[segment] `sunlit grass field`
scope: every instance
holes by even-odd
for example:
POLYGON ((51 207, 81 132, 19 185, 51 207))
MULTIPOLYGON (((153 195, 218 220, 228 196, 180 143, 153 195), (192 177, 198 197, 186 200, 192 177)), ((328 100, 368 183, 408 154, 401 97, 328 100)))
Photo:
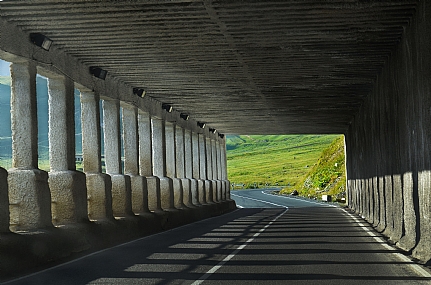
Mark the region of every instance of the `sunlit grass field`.
MULTIPOLYGON (((323 150, 329 146, 333 140, 340 135, 280 135, 276 136, 258 135, 251 136, 227 136, 227 145, 228 171, 229 180, 236 185, 245 184, 244 188, 251 188, 269 186, 294 186, 301 181, 311 168, 318 160, 323 150)), ((234 188, 242 188, 240 185, 234 188)))

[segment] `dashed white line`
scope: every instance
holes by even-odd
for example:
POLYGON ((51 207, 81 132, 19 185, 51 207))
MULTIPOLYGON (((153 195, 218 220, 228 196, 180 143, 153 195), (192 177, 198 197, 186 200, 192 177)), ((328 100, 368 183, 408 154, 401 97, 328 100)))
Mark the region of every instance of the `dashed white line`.
POLYGON ((230 254, 227 256, 215 266, 213 267, 209 270, 197 280, 196 281, 191 284, 193 285, 198 285, 205 281, 205 280, 209 278, 210 275, 214 273, 234 257, 237 253, 243 249, 257 237, 276 221, 289 210, 286 207, 285 211, 276 217, 267 224, 256 233, 243 244, 241 245, 230 254))
POLYGON ((231 196, 233 196, 242 198, 251 200, 259 202, 268 204, 273 205, 278 207, 287 208, 289 207, 282 205, 266 201, 252 198, 238 195, 234 194, 231 193, 231 196))

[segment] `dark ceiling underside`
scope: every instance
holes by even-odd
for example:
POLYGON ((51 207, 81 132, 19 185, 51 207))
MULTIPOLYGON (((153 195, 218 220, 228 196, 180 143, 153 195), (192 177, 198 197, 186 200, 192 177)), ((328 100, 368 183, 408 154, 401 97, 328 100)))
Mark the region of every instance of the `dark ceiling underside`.
POLYGON ((395 48, 414 13, 418 1, 327 0, 241 1, 237 0, 219 1, 36 1, 6 1, 0 2, 0 15, 26 32, 40 32, 51 38, 56 46, 88 65, 96 65, 133 87, 145 87, 148 96, 173 105, 176 110, 188 113, 196 120, 203 121, 225 133, 250 134, 325 133, 343 133, 363 100, 368 95, 378 74, 391 52, 395 48))

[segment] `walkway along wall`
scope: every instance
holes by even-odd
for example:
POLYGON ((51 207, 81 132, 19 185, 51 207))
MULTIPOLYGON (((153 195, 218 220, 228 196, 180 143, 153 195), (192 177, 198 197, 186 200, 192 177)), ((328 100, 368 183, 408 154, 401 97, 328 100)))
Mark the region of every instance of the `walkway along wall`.
POLYGON ((54 44, 48 52, 30 43, 28 35, 0 19, 0 58, 11 63, 11 91, 12 169, 0 168, 0 279, 27 272, 36 266, 93 251, 139 237, 224 213, 235 209, 235 203, 230 198, 226 170, 225 138, 216 133, 210 133, 208 128, 200 128, 193 119, 184 120, 177 111, 169 112, 162 109, 162 104, 148 97, 142 98, 133 94, 132 88, 109 75, 103 80, 90 75, 89 68, 56 48, 54 44), (49 145, 50 169, 47 173, 38 168, 36 81, 37 73, 48 78, 49 106, 49 145), (80 91, 83 171, 77 171, 75 163, 75 145, 74 88, 80 91), (105 169, 102 162, 102 139, 104 147, 105 169))
POLYGON ((398 246, 423 262, 428 262, 431 258, 431 174, 430 148, 431 144, 431 43, 431 2, 421 1, 414 20, 406 30, 402 40, 387 62, 376 82, 374 90, 366 99, 359 113, 357 114, 346 135, 346 144, 348 187, 348 203, 351 208, 366 219, 398 246))

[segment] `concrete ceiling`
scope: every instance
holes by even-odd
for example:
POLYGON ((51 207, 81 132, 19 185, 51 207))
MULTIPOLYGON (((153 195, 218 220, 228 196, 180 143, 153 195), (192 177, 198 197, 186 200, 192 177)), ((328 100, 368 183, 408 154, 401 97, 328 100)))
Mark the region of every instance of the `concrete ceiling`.
POLYGON ((171 103, 176 110, 187 113, 195 120, 202 121, 224 133, 241 134, 336 133, 343 133, 364 99, 370 92, 380 70, 402 36, 403 30, 413 16, 417 1, 397 0, 386 1, 360 0, 285 0, 276 1, 236 0, 211 1, 175 0, 140 1, 126 0, 109 1, 91 0, 25 1, 5 0, 0 2, 0 16, 28 33, 39 32, 51 38, 56 46, 88 66, 95 65, 107 70, 113 76, 133 87, 143 87, 148 95, 161 102, 171 103))

